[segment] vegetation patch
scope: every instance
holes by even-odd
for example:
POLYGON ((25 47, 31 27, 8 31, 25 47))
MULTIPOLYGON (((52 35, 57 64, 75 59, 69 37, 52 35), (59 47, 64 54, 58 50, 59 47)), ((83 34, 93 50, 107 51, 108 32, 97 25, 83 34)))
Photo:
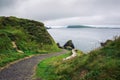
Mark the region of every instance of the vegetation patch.
MULTIPOLYGON (((60 55, 61 56, 57 56, 45 59, 39 63, 37 67, 36 72, 35 78, 39 79, 42 78, 44 80, 57 80, 61 77, 63 76, 58 76, 57 74, 58 72, 66 69, 69 65, 65 65, 66 63, 67 62, 72 60, 67 60, 67 61, 63 59, 71 55, 73 53, 69 52, 68 53, 60 55), (60 64, 64 64, 64 66, 62 65, 60 64), (60 66, 59 67, 59 68, 56 67, 60 66)), ((76 55, 81 56, 83 53, 81 51, 77 51, 78 54, 76 55)), ((70 71, 69 69, 68 72, 70 71)))
POLYGON ((36 21, 32 20, 25 19, 13 17, 14 16, 8 17, 3 17, 5 16, 1 17, 0 18, 0 67, 6 65, 8 63, 23 57, 28 56, 32 54, 36 54, 40 53, 39 54, 43 53, 54 52, 60 51, 52 37, 50 36, 45 27, 43 23, 41 22, 36 21), (20 53, 21 52, 23 53, 20 53))
POLYGON ((51 73, 51 71, 53 71, 55 69, 52 65, 52 64, 57 65, 55 64, 60 64, 58 63, 64 60, 62 59, 70 55, 70 51, 69 53, 63 54, 62 54, 59 56, 51 57, 43 60, 39 63, 37 67, 36 72, 35 78, 38 78, 36 79, 42 78, 44 80, 51 80, 49 79, 54 78, 57 76, 51 73))
POLYGON ((28 53, 22 54, 15 52, 11 52, 13 53, 6 53, 2 54, 1 52, 0 57, 0 68, 6 65, 6 64, 19 59, 21 58, 25 58, 24 57, 32 55, 32 53, 28 53))
POLYGON ((118 37, 109 43, 98 49, 94 50, 87 54, 83 54, 70 60, 65 61, 61 60, 57 60, 56 57, 54 61, 52 61, 52 58, 50 58, 41 62, 38 66, 37 73, 37 77, 39 77, 43 79, 44 80, 119 80, 120 78, 120 37, 118 37), (41 70, 43 70, 42 73, 46 73, 44 75, 42 74, 38 75, 41 70), (44 69, 43 69, 40 67, 42 66, 47 68, 44 69), (52 62, 51 64, 47 63, 48 62, 50 61, 52 62), (46 67, 46 64, 47 64, 47 67, 46 67))

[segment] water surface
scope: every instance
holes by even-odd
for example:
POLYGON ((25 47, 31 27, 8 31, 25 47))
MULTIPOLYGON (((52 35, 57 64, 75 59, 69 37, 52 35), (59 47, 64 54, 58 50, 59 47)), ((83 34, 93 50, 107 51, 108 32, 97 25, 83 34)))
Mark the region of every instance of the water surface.
POLYGON ((100 42, 104 42, 108 39, 113 39, 115 36, 120 35, 120 29, 106 29, 90 28, 62 28, 58 29, 49 29, 48 31, 54 39, 56 42, 60 43, 61 47, 62 46, 67 42, 65 41, 72 40, 76 48, 81 50, 85 52, 89 52, 89 51, 98 47, 100 47, 100 42))

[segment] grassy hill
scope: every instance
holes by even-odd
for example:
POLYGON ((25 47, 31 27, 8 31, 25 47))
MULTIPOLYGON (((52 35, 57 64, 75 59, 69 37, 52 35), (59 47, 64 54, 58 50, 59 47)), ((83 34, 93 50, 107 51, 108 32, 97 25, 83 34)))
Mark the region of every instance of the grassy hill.
MULTIPOLYGON (((64 59, 58 60, 57 59, 52 62, 49 63, 47 60, 41 61, 43 62, 38 65, 38 69, 38 70, 43 68, 39 66, 43 65, 44 62, 44 65, 48 65, 46 66, 47 68, 43 71, 48 71, 43 73, 47 75, 47 77, 44 77, 43 75, 43 80, 119 80, 120 78, 120 37, 119 37, 114 40, 110 42, 109 42, 104 46, 98 49, 94 50, 87 54, 83 54, 77 57, 70 60, 64 61, 62 60, 64 59), (45 63, 46 61, 48 64, 45 63), (47 73, 48 72, 50 73, 47 73)), ((51 61, 50 59, 49 61, 51 61)), ((38 72, 37 74, 39 74, 38 72)), ((38 77, 39 79, 39 76, 38 77)))
MULTIPOLYGON (((0 60, 2 60, 6 58, 8 60, 5 62, 9 61, 8 59, 12 60, 14 59, 10 59, 11 57, 9 56, 13 55, 16 60, 15 55, 18 56, 18 55, 23 57, 24 56, 28 54, 26 53, 39 53, 46 52, 57 51, 59 50, 53 39, 49 34, 45 28, 43 23, 37 21, 25 19, 13 17, 12 16, 10 17, 0 17, 0 60), (20 54, 17 50, 24 52, 24 54, 20 54), (8 55, 9 57, 10 58, 6 57, 8 55)), ((0 61, 2 65, 3 63, 4 65, 4 61, 0 61)))

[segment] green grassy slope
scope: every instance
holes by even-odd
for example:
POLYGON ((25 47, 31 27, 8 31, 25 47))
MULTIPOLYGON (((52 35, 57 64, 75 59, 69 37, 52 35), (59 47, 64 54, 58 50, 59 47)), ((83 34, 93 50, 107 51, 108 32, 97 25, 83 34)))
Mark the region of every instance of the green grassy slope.
MULTIPOLYGON (((65 53, 67 54, 62 54, 59 56, 51 57, 44 60, 39 63, 36 70, 35 78, 37 79, 42 78, 44 80, 48 80, 54 77, 55 79, 56 75, 50 73, 52 72, 49 70, 55 69, 50 65, 54 63, 54 62, 54 61, 59 62, 57 61, 64 60, 62 59, 70 55, 70 53, 65 53)), ((57 63, 55 63, 55 64, 59 64, 57 63)))
POLYGON ((49 47, 50 49, 49 45, 50 47, 52 44, 52 47, 55 43, 51 36, 48 33, 45 28, 43 23, 31 20, 18 18, 14 17, 0 17, 0 43, 1 41, 0 46, 1 46, 0 48, 1 50, 5 50, 12 49, 11 44, 10 42, 13 41, 15 41, 17 45, 19 48, 20 49, 25 51, 26 50, 30 50, 34 51, 35 49, 35 51, 41 49, 45 49, 45 50, 49 49, 45 47, 44 45, 48 45, 46 46, 49 47))
MULTIPOLYGON (((53 51, 52 52, 60 50, 57 47, 57 46, 54 41, 45 28, 43 23, 32 20, 25 19, 13 17, 0 17, 0 64, 4 63, 4 60, 3 63, 2 60, 5 59, 3 56, 5 57, 5 56, 9 55, 8 59, 13 54, 15 53, 16 56, 13 57, 16 59, 15 57, 19 55, 20 53, 17 52, 15 48, 14 48, 12 43, 13 41, 15 42, 18 49, 24 52, 25 53, 20 55, 23 56, 27 54, 28 53, 33 53, 31 54, 36 53, 49 52, 53 51)), ((8 62, 9 62, 6 56, 6 60, 5 61, 8 62)))
POLYGON ((48 66, 48 69, 47 69, 49 73, 55 76, 56 77, 49 77, 48 75, 48 80, 119 80, 120 78, 120 37, 118 38, 113 41, 108 43, 103 47, 100 48, 92 51, 90 53, 79 56, 71 60, 63 61, 64 60, 54 61, 50 66, 49 64, 50 68, 48 66))

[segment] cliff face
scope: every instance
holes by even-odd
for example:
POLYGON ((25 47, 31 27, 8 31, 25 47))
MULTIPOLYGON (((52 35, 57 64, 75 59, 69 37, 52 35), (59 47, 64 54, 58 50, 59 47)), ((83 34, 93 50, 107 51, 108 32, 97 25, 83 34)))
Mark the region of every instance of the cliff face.
POLYGON ((55 43, 54 41, 45 28, 43 23, 32 20, 25 19, 13 17, 0 17, 0 52, 3 52, 11 50, 15 51, 14 50, 12 43, 13 42, 15 42, 18 48, 19 49, 23 51, 28 51, 33 50, 31 51, 47 50, 49 49, 50 50, 52 46, 56 47, 55 43))

